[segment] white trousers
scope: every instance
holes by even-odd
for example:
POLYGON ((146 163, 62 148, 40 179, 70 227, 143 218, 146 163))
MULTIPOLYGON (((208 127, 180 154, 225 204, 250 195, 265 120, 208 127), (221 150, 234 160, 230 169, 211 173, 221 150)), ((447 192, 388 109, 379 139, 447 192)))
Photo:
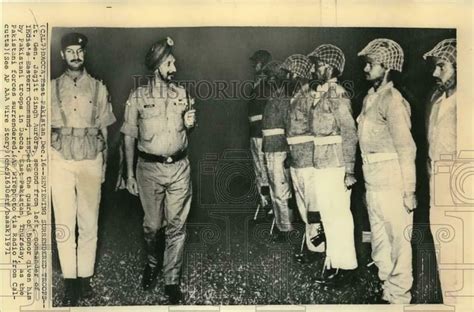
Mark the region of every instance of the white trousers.
POLYGON ((284 233, 292 230, 293 214, 293 210, 289 210, 288 201, 291 197, 291 183, 289 170, 284 167, 284 162, 287 156, 287 152, 277 152, 273 153, 265 153, 266 164, 268 172, 268 180, 270 188, 270 193, 274 211, 277 228, 284 233))
POLYGON ((350 201, 351 191, 346 188, 344 183, 345 171, 344 167, 334 168, 314 169, 314 183, 315 201, 316 209, 320 211, 322 221, 326 237, 327 244, 326 251, 326 259, 325 263, 328 268, 338 268, 348 270, 357 268, 357 262, 354 238, 354 226, 353 217, 350 210, 350 201))
POLYGON ((452 304, 461 303, 460 299, 466 299, 462 293, 455 294, 461 292, 469 282, 468 279, 464 280, 464 275, 470 274, 470 270, 461 270, 464 263, 464 249, 473 244, 469 241, 464 239, 464 233, 469 224, 466 219, 472 215, 458 210, 453 204, 447 204, 453 202, 452 195, 452 191, 449 185, 450 179, 455 178, 441 172, 437 176, 430 172, 430 227, 433 238, 435 248, 437 264, 443 299, 444 304, 452 304))
POLYGON ((412 264, 411 234, 413 219, 413 214, 406 211, 403 202, 404 193, 400 167, 397 159, 369 164, 364 164, 363 168, 366 187, 367 206, 372 236, 372 258, 379 270, 378 276, 383 282, 383 299, 396 304, 409 304, 411 300, 411 295, 410 291, 413 283, 412 264))
POLYGON ((98 154, 97 158, 93 160, 65 160, 60 153, 51 148, 51 162, 50 179, 56 229, 56 235, 60 264, 64 278, 89 277, 93 275, 96 255, 99 205, 101 193, 102 153, 98 154), (76 219, 78 228, 78 241, 76 247, 76 219))

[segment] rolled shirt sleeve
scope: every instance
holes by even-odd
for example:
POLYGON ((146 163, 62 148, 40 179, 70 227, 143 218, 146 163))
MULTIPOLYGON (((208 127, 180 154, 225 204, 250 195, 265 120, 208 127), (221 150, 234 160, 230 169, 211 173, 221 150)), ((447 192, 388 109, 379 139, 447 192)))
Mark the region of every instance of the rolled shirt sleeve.
POLYGON ((416 186, 416 170, 415 166, 416 150, 416 146, 412 137, 411 131, 410 108, 409 104, 402 97, 393 96, 391 101, 388 106, 386 114, 389 132, 390 132, 396 152, 397 152, 402 173, 405 193, 411 193, 415 192, 416 186))
POLYGON ((112 124, 116 121, 116 118, 114 114, 113 114, 111 102, 109 100, 109 95, 107 89, 105 85, 101 85, 98 96, 98 124, 100 128, 104 128, 111 125, 112 124))
POLYGON ((124 118, 124 122, 121 128, 121 132, 124 134, 134 138, 138 138, 138 110, 136 101, 133 100, 135 92, 132 92, 129 97, 126 103, 124 118))

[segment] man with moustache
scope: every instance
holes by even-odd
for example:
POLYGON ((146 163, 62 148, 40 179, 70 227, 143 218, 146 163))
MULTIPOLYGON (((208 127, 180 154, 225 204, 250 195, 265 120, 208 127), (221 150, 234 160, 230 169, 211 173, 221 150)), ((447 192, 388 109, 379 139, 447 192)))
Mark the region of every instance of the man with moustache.
POLYGON ((90 281, 93 275, 96 253, 99 207, 101 192, 101 183, 104 182, 107 156, 107 127, 116 121, 105 85, 88 74, 84 66, 88 38, 81 33, 68 33, 61 38, 61 56, 67 67, 64 73, 52 81, 51 94, 51 187, 59 257, 62 273, 65 280, 64 305, 75 305, 79 297, 86 298, 94 296, 90 281), (61 226, 67 231, 66 240, 58 236, 62 233, 61 226), (76 219, 78 228, 78 238, 76 246, 76 219))
POLYGON ((185 224, 190 209, 192 194, 189 160, 187 156, 188 137, 187 132, 196 125, 195 111, 192 107, 194 100, 189 98, 185 89, 171 82, 176 69, 173 51, 174 41, 168 37, 153 44, 146 55, 145 64, 154 74, 154 79, 149 81, 148 85, 139 87, 131 93, 126 105, 124 123, 120 131, 124 134, 127 171, 127 189, 132 194, 140 197, 144 212, 143 228, 146 245, 147 260, 142 279, 142 285, 145 290, 153 289, 158 273, 162 266, 166 293, 171 304, 179 304, 183 298, 179 285, 186 233, 185 224), (133 167, 136 141, 138 139, 138 162, 135 176, 133 167))
POLYGON ((391 79, 393 71, 402 72, 404 54, 399 44, 392 40, 383 38, 371 41, 358 55, 365 58, 366 64, 364 70, 367 79, 373 86, 364 99, 362 111, 357 119, 359 125, 358 134, 362 155, 367 204, 372 236, 372 257, 379 270, 378 274, 383 283, 383 300, 395 304, 409 304, 411 300, 410 292, 413 280, 412 269, 412 254, 410 232, 413 220, 412 212, 416 207, 415 189, 416 183, 415 161, 416 147, 410 131, 411 127, 410 115, 411 111, 409 104, 395 87, 391 79))
MULTIPOLYGON (((443 206, 436 203, 444 196, 451 196, 450 192, 444 194, 438 190, 435 201, 434 175, 435 169, 435 162, 445 159, 454 159, 456 155, 457 128, 456 113, 456 91, 457 83, 456 78, 457 68, 456 53, 457 55, 456 38, 441 40, 434 48, 423 55, 423 59, 432 61, 434 65, 433 75, 437 85, 431 97, 427 117, 428 159, 428 173, 430 181, 430 225, 435 244, 438 244, 438 232, 443 232, 442 228, 455 220, 448 217, 447 211, 452 210, 452 206, 443 206)), ((461 288, 462 270, 445 270, 439 269, 439 273, 444 303, 455 303, 455 297, 448 295, 448 291, 455 291, 461 288)), ((456 237, 449 241, 443 240, 440 250, 436 254, 438 264, 445 263, 459 263, 462 259, 462 243, 456 237)))
POLYGON ((315 91, 310 89, 309 85, 309 81, 312 77, 314 66, 306 55, 295 54, 288 57, 283 63, 281 67, 286 73, 289 83, 289 87, 287 95, 289 99, 289 110, 285 124, 285 133, 289 147, 290 163, 290 172, 295 193, 297 205, 299 211, 302 219, 306 225, 306 243, 309 250, 315 252, 324 252, 324 237, 321 230, 320 224, 321 218, 315 202, 313 161, 314 147, 313 136, 311 131, 310 122, 311 109, 313 101, 316 97, 315 91))
POLYGON ((262 115, 269 96, 268 91, 263 73, 263 69, 266 64, 271 61, 272 57, 270 53, 266 50, 257 50, 250 58, 251 63, 255 74, 255 79, 251 94, 251 98, 248 103, 248 112, 250 143, 250 148, 256 180, 256 185, 260 200, 258 204, 264 208, 268 207, 270 194, 267 171, 265 164, 264 154, 262 150, 262 115))
POLYGON ((416 147, 411 135, 410 106, 393 84, 391 79, 392 71, 402 72, 404 52, 399 44, 389 39, 374 39, 357 55, 365 58, 366 64, 364 70, 366 77, 373 85, 364 99, 362 111, 357 119, 359 126, 358 132, 360 147, 362 154, 363 168, 366 190, 367 207, 372 235, 372 257, 379 270, 378 276, 383 282, 383 300, 394 304, 409 304, 411 299, 410 290, 413 282, 412 267, 412 254, 409 230, 413 222, 412 210, 416 208, 415 188, 416 184, 415 161, 416 147))
POLYGON ((312 104, 310 127, 314 136, 314 186, 316 210, 320 212, 327 243, 325 263, 321 281, 327 283, 345 280, 357 266, 354 238, 354 228, 353 219, 350 209, 351 188, 356 181, 354 174, 354 167, 357 142, 357 132, 352 113, 351 103, 347 92, 338 82, 338 77, 344 71, 345 57, 340 48, 330 44, 321 44, 309 56, 316 66, 316 75, 321 84, 316 89, 317 97, 312 104))

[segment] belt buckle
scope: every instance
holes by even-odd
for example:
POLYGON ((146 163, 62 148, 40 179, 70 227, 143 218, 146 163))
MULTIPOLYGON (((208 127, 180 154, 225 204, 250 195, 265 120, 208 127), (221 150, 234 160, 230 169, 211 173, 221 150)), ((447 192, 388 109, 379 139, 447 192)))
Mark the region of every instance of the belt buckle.
POLYGON ((168 163, 168 164, 173 162, 173 158, 169 156, 169 157, 166 158, 165 162, 168 163))

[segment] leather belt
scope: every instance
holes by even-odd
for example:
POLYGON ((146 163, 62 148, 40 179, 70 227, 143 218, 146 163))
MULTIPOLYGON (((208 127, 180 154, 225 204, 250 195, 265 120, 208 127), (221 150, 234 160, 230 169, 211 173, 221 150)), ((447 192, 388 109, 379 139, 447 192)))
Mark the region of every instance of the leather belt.
POLYGON ((187 156, 187 150, 183 150, 171 156, 165 156, 150 154, 142 151, 138 151, 138 155, 146 162, 157 162, 167 164, 171 164, 183 159, 187 156))

